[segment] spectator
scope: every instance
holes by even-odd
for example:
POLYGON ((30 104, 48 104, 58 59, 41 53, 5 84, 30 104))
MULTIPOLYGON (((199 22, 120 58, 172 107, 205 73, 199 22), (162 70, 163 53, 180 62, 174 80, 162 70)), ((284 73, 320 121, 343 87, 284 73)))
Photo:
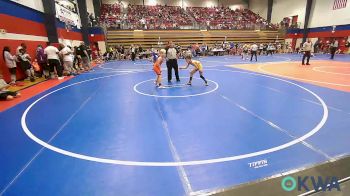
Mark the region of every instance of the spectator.
POLYGON ((314 47, 314 53, 318 53, 319 49, 320 41, 320 39, 318 38, 313 47, 314 47))
POLYGON ((91 13, 90 15, 88 12, 88 15, 89 23, 91 27, 96 26, 96 20, 93 14, 91 13))
POLYGON ((272 43, 269 43, 267 47, 267 57, 270 53, 271 55, 272 56, 274 52, 274 47, 272 43))
POLYGON ((60 62, 58 54, 59 54, 59 50, 54 46, 50 44, 52 43, 48 43, 48 45, 44 50, 44 54, 47 55, 48 64, 49 66, 50 78, 53 78, 54 70, 55 68, 58 76, 58 80, 60 80, 64 79, 63 74, 63 67, 60 62))
MULTIPOLYGON (((20 59, 21 61, 20 54, 21 56, 20 49, 27 49, 27 47, 25 43, 21 43, 21 45, 17 47, 16 52, 16 66, 21 68, 21 63, 20 59)), ((21 70, 24 72, 25 72, 25 70, 21 70)))
POLYGON ((73 64, 73 59, 74 57, 72 56, 73 52, 72 51, 68 46, 63 46, 65 45, 61 44, 62 49, 59 53, 63 60, 63 64, 64 68, 68 73, 70 75, 76 75, 77 71, 77 70, 74 69, 73 64))
POLYGON ((36 59, 38 63, 38 64, 40 67, 40 76, 44 75, 44 76, 46 79, 49 78, 49 68, 47 64, 47 57, 44 53, 44 49, 43 49, 42 45, 38 45, 36 52, 36 59))
POLYGON ((2 101, 7 100, 11 100, 13 99, 21 96, 21 94, 19 93, 7 90, 7 88, 11 85, 8 85, 1 77, 0 82, 0 100, 2 101))
POLYGON ((17 84, 16 83, 16 55, 13 55, 9 52, 11 52, 10 47, 6 46, 3 49, 3 58, 8 68, 11 75, 11 80, 10 84, 13 85, 17 84))
POLYGON ((20 53, 19 57, 20 59, 21 69, 26 73, 27 79, 28 80, 30 80, 32 82, 36 81, 35 80, 34 70, 31 64, 31 58, 28 53, 27 53, 25 48, 21 48, 19 51, 20 53))
POLYGON ((16 51, 16 55, 18 55, 19 57, 20 53, 20 49, 25 49, 26 51, 27 47, 25 43, 21 43, 21 45, 17 47, 16 51))
POLYGON ((261 42, 259 45, 258 53, 260 56, 263 50, 264 46, 261 42))
POLYGON ((87 49, 87 47, 86 47, 84 42, 81 42, 80 46, 77 49, 77 53, 78 57, 80 57, 82 61, 83 69, 84 67, 85 71, 87 71, 91 70, 91 67, 89 55, 87 49))
POLYGON ((77 55, 78 47, 76 46, 74 46, 73 52, 72 57, 73 55, 73 66, 76 71, 77 69, 77 73, 81 73, 82 70, 84 70, 81 66, 81 58, 77 56, 79 55, 77 55))
POLYGON ((86 50, 88 54, 89 60, 91 63, 92 59, 92 48, 91 50, 90 46, 86 46, 86 50))
POLYGON ((350 54, 350 40, 348 40, 345 45, 346 48, 347 46, 348 52, 346 53, 350 54))
POLYGON ((276 29, 277 27, 253 12, 247 9, 241 9, 233 10, 228 7, 215 7, 211 8, 203 7, 187 7, 186 10, 178 6, 162 6, 158 5, 154 6, 134 5, 129 5, 127 14, 122 14, 121 9, 122 5, 119 3, 114 4, 102 4, 101 11, 101 23, 105 23, 107 27, 121 28, 120 27, 132 29, 178 29, 179 27, 192 26, 193 19, 201 26, 206 27, 208 29, 253 29, 257 28, 262 29, 276 29), (129 24, 126 27, 125 24, 129 24))

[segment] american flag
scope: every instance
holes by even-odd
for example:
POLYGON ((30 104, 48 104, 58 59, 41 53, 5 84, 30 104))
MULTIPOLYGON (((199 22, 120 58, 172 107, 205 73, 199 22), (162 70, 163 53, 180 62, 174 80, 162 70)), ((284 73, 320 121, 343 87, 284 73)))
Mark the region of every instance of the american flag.
POLYGON ((338 9, 345 8, 347 4, 347 0, 334 0, 333 9, 334 10, 338 9))

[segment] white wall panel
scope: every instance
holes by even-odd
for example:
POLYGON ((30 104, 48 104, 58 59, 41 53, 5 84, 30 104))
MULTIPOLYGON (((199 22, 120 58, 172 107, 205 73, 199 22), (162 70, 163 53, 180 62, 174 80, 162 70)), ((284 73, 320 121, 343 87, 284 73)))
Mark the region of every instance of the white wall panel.
POLYGON ((95 14, 93 2, 93 0, 86 0, 87 10, 88 13, 93 13, 94 16, 95 14))
POLYGON ((302 27, 303 27, 305 18, 306 2, 306 0, 274 0, 273 5, 271 22, 274 23, 278 23, 285 17, 293 16, 298 15, 298 22, 300 22, 302 27))
POLYGON ((41 0, 10 0, 12 1, 23 5, 31 8, 41 12, 45 12, 44 11, 43 5, 41 0))
POLYGON ((258 14, 262 17, 266 19, 267 19, 268 2, 268 0, 250 0, 249 3, 250 9, 254 12, 258 14))
POLYGON ((333 5, 334 1, 328 0, 316 0, 318 1, 313 1, 314 5, 312 6, 310 18, 309 22, 309 26, 310 28, 317 27, 328 26, 339 25, 350 24, 350 4, 349 0, 347 3, 347 7, 341 9, 333 10, 333 5))

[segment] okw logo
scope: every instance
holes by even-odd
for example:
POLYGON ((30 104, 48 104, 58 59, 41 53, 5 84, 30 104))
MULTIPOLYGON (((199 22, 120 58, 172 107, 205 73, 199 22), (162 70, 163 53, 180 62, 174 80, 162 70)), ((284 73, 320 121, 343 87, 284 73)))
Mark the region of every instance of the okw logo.
POLYGON ((314 177, 316 176, 303 176, 305 177, 298 176, 297 180, 291 176, 287 176, 282 179, 281 183, 281 187, 286 191, 292 191, 296 189, 296 187, 298 191, 301 191, 306 190, 304 191, 314 190, 331 191, 334 189, 338 190, 336 191, 341 191, 340 188, 337 177, 333 176, 322 177, 320 176, 314 177))

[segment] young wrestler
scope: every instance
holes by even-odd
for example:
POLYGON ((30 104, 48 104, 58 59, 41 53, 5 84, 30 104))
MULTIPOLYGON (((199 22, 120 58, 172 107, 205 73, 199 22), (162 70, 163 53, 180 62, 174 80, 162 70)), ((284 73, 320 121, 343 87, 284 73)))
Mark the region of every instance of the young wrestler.
POLYGON ((159 88, 164 88, 161 83, 162 76, 161 75, 161 66, 163 62, 163 61, 165 58, 165 53, 166 53, 165 49, 161 49, 159 53, 159 56, 154 64, 153 69, 157 76, 156 81, 156 86, 159 88))
POLYGON ((248 60, 248 51, 249 47, 248 44, 244 44, 242 48, 243 52, 242 53, 242 59, 244 60, 248 60))
POLYGON ((188 85, 192 85, 192 79, 194 74, 198 71, 199 71, 200 77, 201 78, 202 78, 205 83, 206 86, 208 86, 208 83, 206 79, 204 78, 203 73, 203 67, 200 61, 196 60, 192 60, 192 56, 191 55, 187 55, 185 58, 186 62, 187 62, 187 66, 182 67, 179 69, 187 69, 191 63, 192 66, 194 66, 194 68, 190 73, 190 79, 188 83, 186 84, 188 85))
POLYGON ((153 63, 155 63, 157 61, 158 57, 157 50, 156 49, 152 49, 151 55, 152 54, 151 58, 153 63))

